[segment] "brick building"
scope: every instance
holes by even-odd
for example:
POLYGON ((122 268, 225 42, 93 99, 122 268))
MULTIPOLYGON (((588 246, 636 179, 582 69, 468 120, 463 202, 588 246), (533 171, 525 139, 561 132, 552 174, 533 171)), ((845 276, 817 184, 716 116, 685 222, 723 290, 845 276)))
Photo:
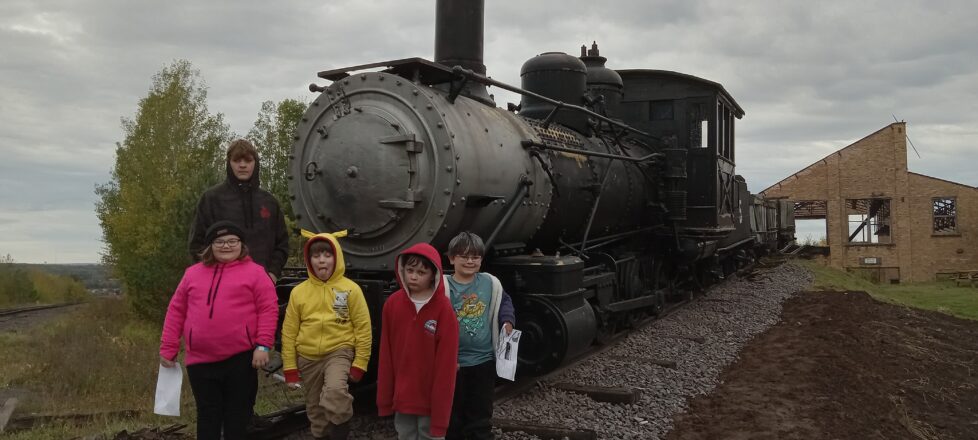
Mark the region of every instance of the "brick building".
POLYGON ((907 167, 906 123, 900 122, 891 124, 828 156, 762 191, 764 197, 785 198, 795 201, 795 219, 825 219, 827 240, 830 252, 828 263, 834 267, 865 274, 883 282, 931 281, 940 273, 978 269, 978 188, 910 172, 907 167))

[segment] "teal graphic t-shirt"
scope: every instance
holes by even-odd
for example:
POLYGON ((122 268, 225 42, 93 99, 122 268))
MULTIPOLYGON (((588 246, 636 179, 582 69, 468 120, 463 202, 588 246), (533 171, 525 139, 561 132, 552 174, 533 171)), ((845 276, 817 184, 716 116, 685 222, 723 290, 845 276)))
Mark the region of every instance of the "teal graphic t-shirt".
POLYGON ((458 357, 459 365, 463 367, 475 366, 494 359, 494 349, 492 345, 492 334, 490 312, 492 289, 492 282, 488 275, 479 272, 473 281, 467 284, 460 283, 449 277, 450 298, 459 323, 459 352, 458 357))

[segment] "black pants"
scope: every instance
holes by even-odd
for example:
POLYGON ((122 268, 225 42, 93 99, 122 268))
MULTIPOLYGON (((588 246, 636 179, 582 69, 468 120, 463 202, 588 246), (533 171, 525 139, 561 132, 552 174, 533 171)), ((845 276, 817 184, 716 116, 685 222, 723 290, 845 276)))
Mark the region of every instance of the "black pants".
POLYGON ((485 440, 494 438, 491 429, 491 420, 493 412, 494 390, 496 376, 495 359, 470 367, 461 367, 457 373, 451 418, 446 440, 485 440))
POLYGON ((197 440, 220 440, 223 433, 225 440, 242 440, 246 438, 246 426, 252 415, 253 397, 257 390, 257 372, 251 365, 253 351, 249 350, 217 362, 189 365, 187 369, 189 379, 197 406, 197 440))

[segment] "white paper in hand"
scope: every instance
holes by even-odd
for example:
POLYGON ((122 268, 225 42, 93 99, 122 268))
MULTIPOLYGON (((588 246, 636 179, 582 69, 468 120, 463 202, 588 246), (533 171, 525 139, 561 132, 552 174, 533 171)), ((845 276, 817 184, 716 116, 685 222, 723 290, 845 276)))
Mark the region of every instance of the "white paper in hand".
POLYGON ((183 372, 181 366, 178 364, 171 368, 164 367, 161 363, 159 369, 159 373, 156 391, 154 413, 167 416, 180 416, 180 397, 181 393, 183 372))
POLYGON ((514 380, 517 366, 517 359, 518 347, 521 334, 521 331, 514 329, 510 335, 506 335, 505 329, 500 329, 499 344, 496 348, 496 372, 499 377, 513 381, 514 380))

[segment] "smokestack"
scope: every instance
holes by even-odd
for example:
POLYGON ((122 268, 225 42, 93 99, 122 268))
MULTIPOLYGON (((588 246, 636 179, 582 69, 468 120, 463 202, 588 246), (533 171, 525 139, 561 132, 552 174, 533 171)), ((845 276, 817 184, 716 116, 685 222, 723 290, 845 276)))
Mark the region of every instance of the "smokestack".
MULTIPOLYGON (((481 75, 486 75, 486 68, 483 63, 484 31, 484 0, 436 0, 435 62, 451 67, 457 65, 481 75)), ((490 105, 495 105, 485 86, 469 80, 460 94, 490 105)))
POLYGON ((435 62, 450 66, 459 65, 483 76, 486 72, 486 68, 483 63, 484 21, 484 0, 436 0, 435 62))

